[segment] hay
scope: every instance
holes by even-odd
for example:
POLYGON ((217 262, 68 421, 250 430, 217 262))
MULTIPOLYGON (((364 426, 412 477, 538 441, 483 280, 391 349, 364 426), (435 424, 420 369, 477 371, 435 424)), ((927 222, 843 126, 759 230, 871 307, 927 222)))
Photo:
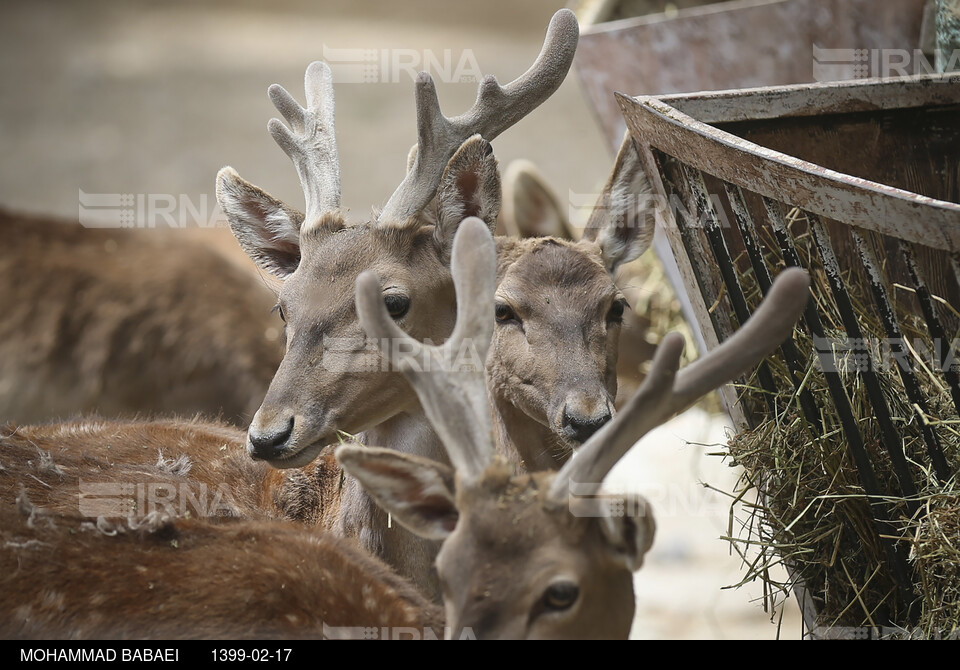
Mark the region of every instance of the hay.
MULTIPOLYGON (((933 425, 953 474, 960 471, 960 423, 950 394, 935 366, 923 351, 933 351, 924 324, 916 314, 912 295, 901 286, 890 296, 906 341, 914 345, 910 353, 929 411, 922 418, 908 400, 895 365, 880 345, 887 339, 861 277, 847 273, 844 279, 866 339, 873 343, 873 361, 887 364, 874 367, 900 436, 913 480, 919 491, 912 515, 907 500, 901 497, 888 455, 882 446, 878 424, 857 369, 864 361, 856 351, 844 351, 840 315, 802 217, 795 210, 788 219, 801 259, 811 274, 814 293, 827 334, 842 345, 835 349, 837 366, 880 485, 891 522, 878 531, 895 538, 906 553, 919 600, 911 610, 892 578, 875 523, 815 352, 814 340, 799 330, 795 340, 809 367, 802 373, 803 387, 810 390, 821 411, 822 431, 807 422, 800 410, 787 367, 779 358, 770 358, 770 367, 779 389, 790 389, 776 396, 777 415, 768 414, 755 428, 731 438, 727 454, 744 472, 736 490, 727 540, 743 559, 746 572, 741 583, 762 580, 770 608, 782 605, 795 585, 803 584, 815 607, 818 627, 876 627, 890 636, 945 637, 960 635, 960 488, 956 477, 944 484, 933 475, 920 429, 921 420, 933 425), (777 567, 787 567, 788 579, 779 581, 771 576, 777 567)), ((744 385, 743 399, 755 403, 763 395, 755 378, 744 385)), ((740 279, 747 289, 755 283, 747 271, 740 279)), ((760 293, 755 286, 749 298, 756 305, 760 293)), ((769 257, 770 266, 784 265, 779 257, 769 257)))

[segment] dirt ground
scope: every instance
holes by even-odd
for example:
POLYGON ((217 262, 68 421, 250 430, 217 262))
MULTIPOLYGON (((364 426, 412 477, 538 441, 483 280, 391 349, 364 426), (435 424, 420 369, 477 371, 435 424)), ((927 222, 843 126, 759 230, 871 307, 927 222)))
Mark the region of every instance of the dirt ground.
MULTIPOLYGON (((565 3, 551 0, 487 0, 483 3, 367 0, 241 2, 169 0, 89 1, 7 0, 0 25, 0 147, 0 205, 13 209, 78 218, 78 194, 166 194, 189 203, 215 224, 214 177, 228 163, 250 181, 298 207, 303 203, 294 169, 266 131, 267 120, 277 114, 266 96, 267 86, 278 81, 302 102, 304 67, 331 49, 355 49, 414 57, 449 57, 507 81, 521 74, 535 58, 551 14, 565 3)), ((726 499, 700 486, 702 481, 730 491, 737 474, 703 445, 722 442, 727 419, 692 410, 645 439, 611 475, 611 485, 644 492, 653 501, 659 524, 658 541, 637 578, 638 608, 635 639, 776 639, 779 629, 756 600, 760 587, 726 588, 740 580, 740 566, 720 536, 727 532, 726 499)), ((380 68, 378 81, 338 84, 336 113, 344 205, 359 216, 384 203, 403 176, 407 152, 416 139, 412 81, 404 70, 380 68)), ((561 193, 597 191, 613 161, 573 75, 548 102, 493 143, 502 167, 515 158, 533 159, 561 193)), ((467 109, 475 97, 474 83, 437 82, 442 106, 449 115, 467 109)), ((215 227, 185 231, 245 263, 227 229, 215 227)), ((801 630, 794 601, 789 602, 778 637, 798 639, 801 630)))

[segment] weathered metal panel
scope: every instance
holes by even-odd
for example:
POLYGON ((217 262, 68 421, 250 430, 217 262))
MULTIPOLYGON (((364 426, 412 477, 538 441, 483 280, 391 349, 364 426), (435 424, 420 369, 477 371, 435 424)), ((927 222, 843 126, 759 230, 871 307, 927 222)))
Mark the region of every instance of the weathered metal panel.
POLYGON ((818 68, 813 47, 836 49, 913 49, 919 47, 925 0, 748 0, 680 10, 673 18, 661 14, 595 25, 583 29, 574 66, 613 151, 619 147, 624 127, 613 93, 617 91, 633 95, 651 95, 794 84, 855 78, 861 62, 853 59, 848 63, 829 62, 818 68))
MULTIPOLYGON (((648 144, 709 174, 762 195, 797 206, 827 218, 951 252, 960 252, 960 204, 939 200, 831 170, 755 144, 689 117, 655 97, 630 98, 618 95, 624 117, 632 135, 639 144, 648 144)), ((954 75, 944 86, 960 86, 960 75, 954 75)))

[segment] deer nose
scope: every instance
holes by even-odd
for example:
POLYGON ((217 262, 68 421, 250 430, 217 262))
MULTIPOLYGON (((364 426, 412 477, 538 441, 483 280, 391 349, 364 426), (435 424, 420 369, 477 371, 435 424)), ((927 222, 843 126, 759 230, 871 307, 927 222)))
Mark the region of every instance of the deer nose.
POLYGON ((608 408, 603 410, 601 415, 596 416, 586 417, 571 411, 569 407, 565 407, 562 419, 562 428, 564 432, 569 438, 578 442, 583 443, 600 428, 611 419, 611 414, 608 408))
POLYGON ((264 460, 275 460, 282 456, 292 435, 294 426, 294 417, 290 416, 286 422, 278 422, 274 425, 265 427, 251 425, 248 431, 248 450, 252 458, 264 460))

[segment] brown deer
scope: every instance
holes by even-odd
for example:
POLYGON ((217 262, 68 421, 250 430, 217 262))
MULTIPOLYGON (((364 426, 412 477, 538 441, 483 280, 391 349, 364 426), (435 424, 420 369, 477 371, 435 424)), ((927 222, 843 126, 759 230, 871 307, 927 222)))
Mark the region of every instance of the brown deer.
POLYGON ((441 347, 424 344, 404 333, 381 302, 381 279, 369 271, 358 276, 356 304, 365 331, 406 375, 446 447, 453 466, 410 454, 353 444, 338 447, 337 458, 398 522, 424 537, 444 542, 436 561, 445 604, 446 623, 455 637, 466 630, 480 639, 533 638, 626 638, 635 610, 632 576, 652 543, 655 525, 647 503, 639 496, 604 495, 599 485, 614 465, 643 435, 695 402, 701 396, 750 369, 789 337, 809 298, 809 279, 801 269, 785 269, 753 316, 721 346, 678 372, 683 339, 672 334, 664 339, 654 357, 649 375, 619 415, 593 435, 561 469, 517 475, 496 453, 483 368, 475 364, 462 365, 465 351, 489 348, 495 328, 490 312, 496 287, 494 246, 485 223, 474 219, 461 224, 454 247, 454 276, 460 313, 452 335, 441 347))
MULTIPOLYGON (((523 463, 532 470, 560 467, 574 450, 613 416, 618 387, 618 360, 625 348, 622 338, 635 345, 632 311, 621 288, 613 281, 618 269, 648 250, 654 234, 654 210, 641 207, 649 188, 631 140, 624 143, 580 240, 572 241, 555 236, 519 238, 498 236, 498 279, 495 335, 488 359, 488 381, 498 418, 497 434, 500 441, 519 454, 523 463)), ((632 361, 638 353, 630 351, 626 357, 632 361)), ((653 350, 644 348, 648 360, 653 350)))
MULTIPOLYGON (((418 340, 442 341, 453 325, 455 305, 448 263, 451 238, 464 216, 478 215, 494 227, 501 199, 496 160, 487 141, 539 105, 563 81, 575 49, 579 29, 571 12, 562 9, 552 19, 540 56, 527 73, 502 88, 490 77, 481 84, 476 104, 467 113, 449 120, 441 114, 432 81, 425 73, 417 84, 419 144, 409 153, 407 177, 373 221, 349 224, 339 210, 339 173, 334 135, 333 81, 328 66, 312 63, 306 75, 307 108, 302 108, 282 87, 270 87, 270 97, 290 126, 271 120, 270 132, 295 163, 308 207, 304 215, 241 179, 230 167, 218 174, 218 198, 243 249, 264 269, 283 279, 278 305, 287 322, 287 353, 249 430, 250 454, 279 468, 306 468, 291 473, 288 483, 316 501, 315 474, 326 480, 331 454, 322 450, 341 433, 364 432, 366 441, 442 459, 445 454, 402 374, 386 371, 377 351, 348 351, 353 346, 362 347, 363 338, 353 303, 352 282, 363 269, 374 269, 383 279, 383 295, 395 318, 418 340)), ((611 268, 643 251, 652 230, 626 224, 607 207, 598 215, 597 242, 499 240, 501 264, 500 338, 490 354, 491 392, 496 401, 501 448, 526 468, 554 467, 611 416, 616 387, 615 361, 622 297, 610 279, 611 268)), ((295 501, 288 511, 294 518, 332 524, 338 532, 359 537, 363 544, 430 590, 436 586, 428 572, 437 546, 412 538, 401 529, 390 532, 388 518, 349 477, 342 488, 343 508, 333 519, 295 501)), ((611 183, 620 185, 629 170, 616 171, 611 183)))
MULTIPOLYGON (((312 63, 305 76, 307 107, 303 108, 280 86, 271 87, 268 94, 290 127, 275 119, 268 124, 272 135, 294 162, 306 198, 304 215, 241 179, 229 166, 217 176, 217 197, 243 250, 263 269, 282 279, 277 306, 286 323, 287 352, 247 433, 250 454, 278 468, 297 468, 309 464, 341 433, 364 433, 364 440, 434 458, 444 458, 444 451, 401 373, 381 369, 379 352, 350 352, 351 345, 365 341, 353 305, 353 281, 362 270, 373 269, 383 278, 383 296, 394 316, 418 340, 441 341, 451 333, 456 309, 449 267, 450 246, 457 227, 466 215, 477 215, 495 226, 500 200, 498 168, 488 141, 532 111, 561 84, 572 61, 579 30, 573 13, 562 9, 552 19, 539 57, 524 75, 502 87, 491 76, 481 82, 476 103, 467 113, 450 119, 441 114, 432 78, 423 73, 417 82, 418 146, 409 156, 407 176, 372 221, 348 223, 340 209, 339 171, 335 141, 332 73, 324 63, 312 63)), ((389 532, 389 520, 351 479, 346 480, 335 530, 359 538, 362 544, 437 595, 435 577, 429 573, 437 546, 402 531, 389 532)))
POLYGON ((362 634, 364 627, 387 627, 419 636, 443 637, 441 608, 424 598, 414 586, 352 542, 299 524, 263 518, 264 502, 250 494, 249 481, 270 475, 268 467, 246 458, 243 432, 225 425, 167 420, 154 422, 90 421, 4 430, 0 437, 0 603, 0 637, 7 639, 214 639, 323 638, 362 634), (200 444, 209 450, 209 459, 195 458, 200 444))
MULTIPOLYGON (((235 514, 256 515, 264 506, 243 484, 270 471, 264 464, 240 458, 244 435, 235 429, 211 424, 168 421, 82 423, 5 430, 0 438, 2 549, 0 635, 19 638, 330 637, 332 627, 397 627, 435 633, 444 622, 438 609, 382 564, 348 541, 276 520, 231 519, 235 514), (210 480, 241 483, 191 519, 203 494, 196 486, 210 480), (177 450, 205 443, 210 458, 194 462, 177 450), (137 486, 155 486, 142 508, 137 486)), ((653 521, 642 498, 631 496, 614 499, 633 515, 610 515, 597 488, 575 489, 600 480, 636 439, 704 393, 751 366, 787 336, 809 293, 802 271, 785 271, 753 318, 723 346, 675 376, 681 341, 666 339, 643 388, 619 416, 589 440, 563 469, 512 477, 512 467, 496 457, 482 355, 492 339, 495 250, 485 222, 470 219, 461 226, 454 244, 453 271, 460 313, 452 335, 443 347, 424 346, 398 329, 383 305, 379 279, 369 271, 357 278, 357 305, 362 323, 386 356, 410 352, 395 363, 405 372, 448 449, 455 467, 393 450, 352 445, 338 448, 338 457, 405 526, 444 544, 437 559, 443 584, 447 632, 450 637, 626 637, 634 610, 631 572, 639 567, 652 541, 653 521), (470 369, 457 370, 450 364, 475 348, 470 369)))
POLYGON ((237 425, 247 425, 282 357, 281 328, 269 311, 276 300, 255 272, 240 269, 210 249, 187 239, 181 231, 82 228, 77 222, 0 211, 0 276, 3 304, 0 322, 0 420, 33 423, 94 413, 110 417, 165 414, 218 416, 237 425))
MULTIPOLYGON (((537 166, 528 160, 518 159, 508 165, 503 176, 503 206, 498 229, 505 235, 521 238, 550 237, 574 241, 590 238, 592 232, 590 220, 583 230, 578 230, 561 200, 537 166)), ((627 301, 623 314, 617 356, 617 406, 627 401, 638 388, 643 378, 643 370, 656 347, 650 340, 651 316, 646 311, 652 300, 655 304, 669 302, 670 296, 652 296, 642 283, 649 272, 640 260, 630 258, 612 271, 617 286, 627 301)), ((607 184, 597 206, 614 208, 610 216, 627 216, 626 225, 652 228, 652 190, 647 182, 631 139, 626 136, 617 159, 624 188, 619 191, 629 197, 627 201, 611 199, 605 195, 616 191, 607 184)), ((651 242, 647 237, 644 251, 651 242)))

